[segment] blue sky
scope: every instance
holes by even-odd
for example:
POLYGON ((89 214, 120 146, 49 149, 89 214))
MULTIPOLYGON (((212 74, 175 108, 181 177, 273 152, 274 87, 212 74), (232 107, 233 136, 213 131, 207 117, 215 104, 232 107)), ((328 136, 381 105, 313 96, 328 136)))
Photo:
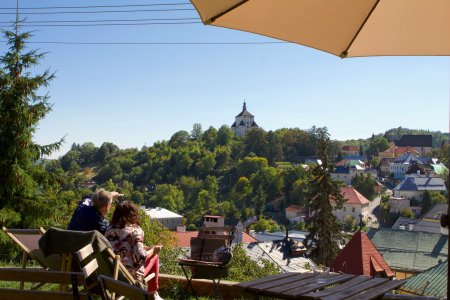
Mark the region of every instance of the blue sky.
MULTIPOLYGON (((122 148, 149 146, 159 140, 168 140, 173 133, 180 130, 191 131, 193 123, 200 123, 205 131, 210 126, 231 125, 246 99, 248 109, 255 117, 255 121, 267 131, 285 127, 307 129, 313 126, 327 126, 332 138, 337 140, 363 138, 400 126, 407 128, 449 131, 450 57, 384 57, 341 59, 320 51, 289 43, 267 43, 275 40, 252 34, 193 23, 193 24, 74 27, 23 27, 23 30, 36 30, 29 46, 48 53, 38 70, 50 68, 57 76, 48 89, 54 109, 40 124, 35 140, 41 144, 51 143, 66 135, 66 143, 56 156, 66 153, 73 143, 92 142, 98 146, 105 141, 112 142, 122 148), (129 45, 55 44, 41 42, 56 42, 173 43, 177 44, 129 45), (184 45, 179 43, 207 43, 199 45, 184 45), (230 43, 260 43, 265 44, 225 44, 230 43)), ((197 18, 188 22, 199 21, 196 11, 170 11, 157 12, 54 14, 21 15, 27 22, 56 21, 120 20, 166 18, 197 18)), ((20 7, 36 7, 157 4, 164 3, 187 3, 187 1, 138 0, 128 1, 92 1, 20 0, 20 7)), ((161 9, 174 8, 193 9, 191 5, 106 8, 21 10, 21 12, 51 12, 161 9)), ((16 0, 2 0, 0 13, 13 13, 16 0)), ((1 22, 13 20, 15 15, 0 14, 1 22)), ((2 38, 0 53, 5 53, 6 46, 2 38)))

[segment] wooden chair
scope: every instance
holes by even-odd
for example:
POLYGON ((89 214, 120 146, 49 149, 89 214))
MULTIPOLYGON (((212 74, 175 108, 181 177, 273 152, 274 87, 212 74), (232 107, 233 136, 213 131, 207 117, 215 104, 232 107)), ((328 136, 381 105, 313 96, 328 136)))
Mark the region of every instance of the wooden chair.
MULTIPOLYGON (((154 272, 144 278, 143 283, 135 279, 121 262, 119 255, 115 255, 110 248, 103 252, 96 255, 91 244, 89 244, 84 247, 75 253, 76 257, 80 264, 81 269, 84 275, 88 290, 96 294, 100 294, 98 287, 98 276, 102 274, 102 275, 115 280, 121 279, 124 284, 128 286, 133 286, 143 290, 141 285, 146 285, 148 281, 155 277, 154 272), (112 262, 112 273, 111 271, 111 267, 107 262, 112 262), (95 272, 95 277, 90 276, 95 272), (102 263, 99 265, 98 261, 99 259, 102 263)), ((114 292, 108 298, 115 300, 114 292)))
POLYGON ((78 287, 84 284, 84 277, 82 273, 76 272, 69 272, 53 271, 38 269, 10 268, 0 268, 0 280, 3 281, 26 282, 38 282, 60 284, 67 284, 71 285, 72 289, 71 291, 60 291, 28 290, 24 290, 22 286, 20 289, 6 288, 0 288, 0 299, 17 300, 49 300, 90 299, 88 293, 79 291, 78 287))
POLYGON ((133 300, 148 300, 153 299, 153 295, 145 290, 135 286, 130 285, 121 281, 116 280, 107 276, 101 275, 99 277, 102 286, 105 292, 104 297, 108 300, 108 294, 113 295, 117 294, 128 299, 133 300))
POLYGON ((220 292, 219 287, 221 279, 226 276, 230 265, 229 262, 224 263, 219 261, 213 261, 214 251, 223 246, 231 246, 236 233, 236 228, 234 227, 204 227, 195 238, 191 238, 191 259, 186 259, 182 258, 178 260, 178 263, 182 269, 187 281, 186 290, 190 290, 196 299, 198 299, 192 284, 192 279, 196 278, 209 279, 213 281, 215 298, 222 298, 220 292))
MULTIPOLYGON (((52 255, 45 257, 42 251, 39 247, 38 242, 41 237, 45 232, 44 228, 40 227, 39 229, 9 229, 5 227, 2 227, 2 231, 6 233, 9 238, 22 250, 22 254, 21 267, 26 269, 28 259, 30 258, 37 262, 43 269, 52 270, 56 271, 61 270, 62 263, 62 259, 61 255, 52 255)), ((38 284, 33 287, 33 289, 39 288, 43 284, 38 284)), ((20 288, 23 289, 23 281, 20 285, 20 288)))

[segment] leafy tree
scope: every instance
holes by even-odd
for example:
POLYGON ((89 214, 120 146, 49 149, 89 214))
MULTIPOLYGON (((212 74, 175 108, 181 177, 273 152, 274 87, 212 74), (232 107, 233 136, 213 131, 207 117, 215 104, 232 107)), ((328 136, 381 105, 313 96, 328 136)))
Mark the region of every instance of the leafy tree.
POLYGON ((246 253, 242 247, 238 247, 234 252, 233 260, 230 263, 229 274, 228 272, 227 280, 232 280, 237 282, 241 282, 276 274, 280 272, 274 264, 268 260, 261 258, 257 261, 252 260, 246 253))
POLYGON ((377 167, 378 167, 380 163, 380 159, 377 157, 373 157, 371 161, 371 166, 376 168, 377 167))
POLYGON ((267 156, 267 148, 268 144, 266 138, 267 134, 263 129, 259 128, 256 128, 249 131, 244 138, 244 156, 248 155, 253 152, 256 156, 265 157, 267 156))
POLYGON ((95 154, 95 162, 96 162, 100 164, 104 163, 110 156, 116 153, 119 149, 115 144, 108 142, 104 142, 95 154))
POLYGON ((55 176, 45 171, 43 165, 37 161, 41 158, 60 148, 63 140, 49 145, 42 146, 33 142, 33 136, 37 129, 38 123, 52 110, 48 95, 42 96, 37 93, 47 87, 54 76, 48 69, 41 74, 32 75, 30 68, 37 66, 44 55, 34 50, 26 51, 25 42, 31 37, 30 33, 16 33, 8 31, 3 32, 10 49, 0 58, 0 159, 0 215, 6 216, 6 212, 13 212, 10 220, 17 226, 40 225, 47 224, 54 220, 53 216, 64 214, 63 210, 58 213, 59 206, 56 196, 51 190, 57 183, 55 176))
POLYGON ((283 155, 282 138, 279 134, 273 131, 269 131, 267 134, 267 157, 269 164, 273 166, 276 162, 284 160, 283 159, 283 155))
POLYGON ((249 178, 251 174, 253 174, 269 166, 266 158, 260 157, 246 157, 237 162, 237 172, 239 177, 240 177, 244 176, 249 178))
POLYGON ((354 217, 349 215, 344 218, 343 227, 344 231, 348 232, 352 231, 355 226, 356 226, 356 222, 354 217))
POLYGON ((202 138, 203 132, 202 127, 200 123, 194 123, 193 128, 191 132, 191 139, 195 141, 200 141, 202 138))
POLYGON ((186 144, 189 139, 190 135, 189 132, 185 131, 186 130, 181 130, 172 135, 172 136, 169 141, 169 146, 173 147, 174 148, 182 146, 186 144))
POLYGON ((369 200, 373 200, 375 196, 376 192, 375 191, 376 180, 373 178, 371 174, 364 174, 360 173, 362 174, 358 174, 353 178, 351 183, 354 188, 369 200))
POLYGON ((323 163, 317 166, 312 170, 313 176, 311 183, 310 190, 307 196, 309 203, 309 207, 314 214, 308 220, 307 225, 309 232, 306 243, 311 250, 311 256, 316 263, 320 264, 329 265, 337 255, 339 251, 338 243, 342 240, 341 228, 336 218, 333 214, 333 209, 329 199, 333 198, 336 202, 337 207, 340 208, 344 202, 344 198, 341 192, 341 186, 339 182, 334 180, 330 177, 330 167, 328 161, 328 148, 330 144, 329 135, 325 129, 320 129, 317 131, 318 145, 317 154, 323 163))
POLYGON ((262 217, 250 228, 252 228, 256 231, 261 232, 275 232, 280 230, 280 226, 272 219, 269 219, 262 217))
POLYGON ((367 154, 372 155, 378 155, 378 153, 384 151, 389 148, 389 144, 388 140, 384 137, 380 135, 377 136, 373 135, 372 136, 369 143, 369 148, 367 154))
POLYGON ((205 147, 211 151, 213 151, 216 146, 217 136, 217 131, 214 127, 210 126, 203 134, 202 140, 203 140, 205 147))
POLYGON ((414 218, 414 215, 411 209, 412 208, 402 208, 400 211, 400 216, 408 218, 414 218))
POLYGON ((422 203, 421 208, 422 206, 422 212, 425 213, 429 211, 431 209, 432 205, 431 196, 429 191, 427 190, 425 190, 423 194, 422 203))
POLYGON ((79 153, 80 164, 83 166, 89 165, 95 161, 95 156, 98 149, 92 142, 87 142, 82 145, 80 150, 79 153))
POLYGON ((66 171, 74 171, 80 168, 79 163, 78 165, 80 154, 81 153, 77 150, 73 150, 73 148, 60 158, 60 163, 62 168, 66 171))
POLYGON ((155 206, 163 207, 169 210, 176 212, 181 212, 184 207, 184 197, 183 192, 174 185, 168 184, 161 184, 156 187, 155 193, 152 197, 152 204, 155 206))
POLYGON ((228 167, 230 162, 231 155, 231 151, 230 147, 226 146, 217 146, 215 149, 216 164, 215 167, 217 169, 223 169, 228 167))
POLYGON ((222 125, 217 132, 217 145, 224 146, 225 146, 229 145, 234 135, 234 133, 229 126, 225 125, 222 125))

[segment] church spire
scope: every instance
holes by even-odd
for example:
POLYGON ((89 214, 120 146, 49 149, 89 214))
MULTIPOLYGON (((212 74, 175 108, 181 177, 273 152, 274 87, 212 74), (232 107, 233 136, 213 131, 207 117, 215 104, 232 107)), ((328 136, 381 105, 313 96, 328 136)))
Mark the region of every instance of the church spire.
POLYGON ((244 111, 248 108, 246 108, 246 103, 244 99, 243 107, 243 111, 244 111))

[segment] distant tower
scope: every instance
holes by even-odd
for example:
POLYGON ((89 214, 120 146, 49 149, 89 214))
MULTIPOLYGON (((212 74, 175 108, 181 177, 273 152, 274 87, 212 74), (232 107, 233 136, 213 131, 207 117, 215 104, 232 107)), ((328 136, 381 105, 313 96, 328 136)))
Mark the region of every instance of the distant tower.
POLYGON ((244 101, 243 105, 242 112, 235 117, 235 121, 231 127, 233 130, 236 136, 240 137, 246 135, 248 131, 255 128, 259 128, 259 127, 254 120, 254 116, 250 113, 247 111, 246 102, 244 101))

